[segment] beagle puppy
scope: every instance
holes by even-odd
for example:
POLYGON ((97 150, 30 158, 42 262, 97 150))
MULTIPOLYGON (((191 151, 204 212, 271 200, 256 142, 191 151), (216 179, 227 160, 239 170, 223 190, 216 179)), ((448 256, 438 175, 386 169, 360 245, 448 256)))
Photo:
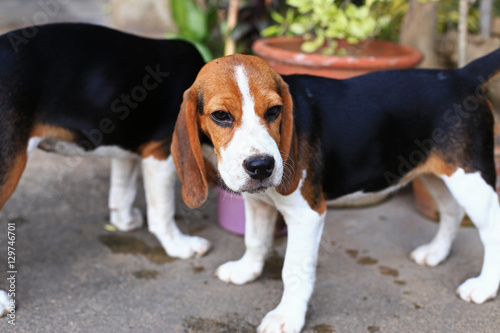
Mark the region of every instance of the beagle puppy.
POLYGON ((377 72, 346 80, 339 80, 303 75, 280 76, 262 60, 253 56, 235 55, 214 60, 203 67, 192 86, 185 92, 172 143, 172 154, 182 182, 183 199, 191 207, 198 207, 207 199, 207 166, 203 160, 200 144, 212 144, 217 158, 216 168, 222 187, 244 196, 246 222, 245 239, 246 251, 241 259, 224 264, 217 269, 216 275, 223 281, 236 284, 244 284, 257 278, 262 272, 264 261, 272 245, 274 225, 279 210, 288 225, 287 249, 282 274, 284 290, 280 304, 265 316, 258 328, 258 332, 299 332, 304 324, 307 305, 313 291, 318 250, 328 202, 338 202, 396 190, 417 176, 421 177, 438 203, 441 219, 438 233, 430 243, 418 247, 410 256, 420 265, 435 266, 447 257, 465 211, 478 228, 485 251, 482 271, 479 276, 466 281, 457 290, 464 301, 482 303, 496 296, 500 280, 500 208, 495 187, 496 176, 493 154, 495 121, 484 84, 500 70, 500 49, 460 70, 398 70, 377 72))
MULTIPOLYGON (((181 40, 153 40, 130 35, 103 27, 85 24, 52 24, 21 29, 0 35, 0 161, 0 210, 13 192, 24 170, 29 153, 37 147, 62 154, 82 156, 91 155, 111 158, 111 187, 109 195, 110 220, 119 230, 126 231, 140 227, 143 223, 142 214, 132 206, 136 192, 136 180, 142 165, 147 204, 148 226, 170 256, 185 258, 204 254, 211 244, 204 239, 182 234, 175 224, 174 184, 177 177, 173 160, 170 154, 170 144, 183 93, 193 82, 204 61, 194 46, 181 40)), ((0 303, 0 314, 4 310, 0 303)))

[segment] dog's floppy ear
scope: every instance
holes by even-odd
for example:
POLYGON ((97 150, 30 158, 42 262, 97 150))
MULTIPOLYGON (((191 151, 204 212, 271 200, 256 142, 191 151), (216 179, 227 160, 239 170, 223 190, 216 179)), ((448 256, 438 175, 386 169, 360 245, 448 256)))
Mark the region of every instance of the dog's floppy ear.
POLYGON ((171 150, 174 160, 182 185, 182 194, 184 202, 191 208, 196 208, 202 205, 206 201, 208 194, 208 188, 204 161, 202 156, 197 119, 197 90, 194 85, 184 93, 183 100, 175 127, 172 141, 171 150))
POLYGON ((279 92, 281 95, 283 103, 283 108, 281 122, 281 136, 279 148, 284 164, 284 171, 281 183, 277 188, 278 192, 283 195, 289 195, 297 189, 301 176, 299 168, 297 154, 298 156, 298 142, 295 131, 293 112, 293 103, 291 95, 289 91, 288 84, 278 75, 277 83, 279 87, 279 92))

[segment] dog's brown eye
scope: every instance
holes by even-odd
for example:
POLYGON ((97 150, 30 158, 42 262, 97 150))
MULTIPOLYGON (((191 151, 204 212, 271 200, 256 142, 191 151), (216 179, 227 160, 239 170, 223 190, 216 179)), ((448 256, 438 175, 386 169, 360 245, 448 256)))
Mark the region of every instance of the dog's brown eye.
POLYGON ((282 106, 281 105, 277 105, 270 108, 266 111, 265 118, 268 122, 271 122, 277 119, 280 114, 282 110, 282 106))
POLYGON ((211 118, 215 121, 214 122, 221 126, 225 127, 229 127, 232 126, 233 118, 230 113, 223 111, 215 111, 210 114, 211 118))

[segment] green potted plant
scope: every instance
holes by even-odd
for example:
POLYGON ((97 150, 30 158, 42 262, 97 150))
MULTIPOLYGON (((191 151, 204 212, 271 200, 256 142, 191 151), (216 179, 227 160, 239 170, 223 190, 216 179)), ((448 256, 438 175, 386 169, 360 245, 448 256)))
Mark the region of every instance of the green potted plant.
POLYGON ((385 28, 390 25, 394 15, 389 14, 405 6, 405 0, 366 0, 363 5, 357 6, 349 0, 286 0, 288 7, 284 15, 273 11, 270 16, 278 23, 267 28, 261 32, 264 37, 253 44, 253 52, 263 58, 281 74, 309 74, 325 76, 335 78, 346 78, 377 70, 385 69, 408 68, 416 66, 420 61, 422 56, 419 52, 410 47, 391 42, 373 39, 385 28))

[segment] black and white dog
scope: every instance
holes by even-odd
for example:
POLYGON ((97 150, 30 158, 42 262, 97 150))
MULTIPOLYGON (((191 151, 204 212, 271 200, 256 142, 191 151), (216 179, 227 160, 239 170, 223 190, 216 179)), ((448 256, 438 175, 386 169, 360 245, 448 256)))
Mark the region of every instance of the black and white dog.
MULTIPOLYGON (((157 40, 142 38, 103 27, 85 24, 52 24, 9 32, 0 37, 0 210, 13 192, 24 170, 29 153, 37 147, 64 154, 91 155, 112 158, 109 203, 111 223, 124 232, 143 225, 142 214, 132 206, 136 192, 136 181, 141 165, 146 193, 149 230, 155 234, 169 256, 185 258, 204 254, 210 247, 208 240, 182 234, 174 222, 174 186, 177 175, 170 151, 172 135, 184 92, 193 82, 204 61, 193 45, 179 40, 157 40)), ((0 304, 0 313, 4 312, 6 304, 0 304)))
POLYGON ((421 176, 439 206, 441 221, 438 233, 430 243, 419 247, 412 252, 412 258, 419 264, 433 266, 445 260, 465 211, 478 228, 485 252, 481 274, 464 282, 458 289, 459 296, 466 301, 481 303, 496 296, 500 281, 500 207, 495 189, 494 138, 496 124, 485 86, 488 80, 500 71, 500 49, 458 70, 398 70, 377 72, 345 80, 337 80, 304 75, 280 76, 261 59, 250 56, 235 55, 214 60, 203 67, 190 89, 185 93, 172 144, 172 152, 183 186, 183 198, 190 207, 200 206, 207 198, 207 172, 200 145, 206 143, 214 146, 220 183, 229 190, 244 194, 246 222, 245 238, 246 252, 240 260, 227 263, 219 267, 216 274, 223 281, 238 284, 244 284, 257 278, 262 272, 265 258, 271 248, 277 212, 282 214, 288 227, 287 247, 282 275, 285 290, 279 305, 265 316, 258 332, 299 332, 303 326, 308 302, 314 287, 316 260, 328 202, 340 202, 396 190, 417 176, 421 176))

